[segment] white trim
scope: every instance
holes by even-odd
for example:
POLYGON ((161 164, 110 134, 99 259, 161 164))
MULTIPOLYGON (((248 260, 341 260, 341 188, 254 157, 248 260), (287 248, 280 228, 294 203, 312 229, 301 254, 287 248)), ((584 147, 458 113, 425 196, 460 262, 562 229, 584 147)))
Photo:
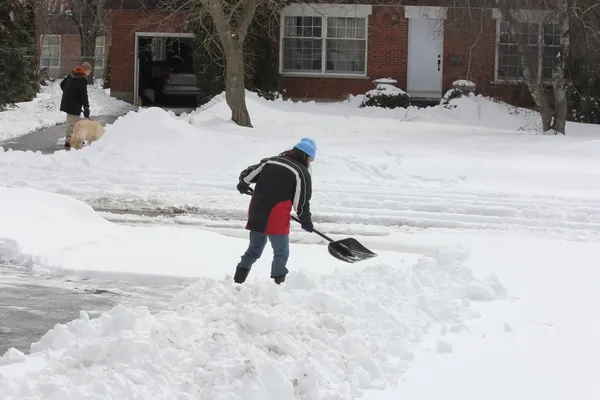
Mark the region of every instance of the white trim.
MULTIPOLYGON (((552 11, 548 10, 519 9, 521 10, 511 10, 511 14, 520 22, 536 23, 551 22, 556 20, 555 15, 552 11)), ((501 9, 495 8, 492 11, 492 18, 499 20, 503 19, 502 13, 501 9)))
POLYGON ((413 18, 416 19, 447 19, 447 7, 427 6, 405 6, 405 18, 409 19, 413 18))
POLYGON ((192 33, 183 33, 163 32, 137 32, 135 33, 136 37, 166 37, 187 38, 193 38, 196 36, 192 33))
POLYGON ((278 71, 280 76, 299 77, 314 77, 367 79, 368 63, 369 15, 372 15, 372 5, 338 4, 302 3, 295 3, 287 6, 280 12, 279 54, 279 62, 278 71), (327 17, 340 18, 365 18, 365 50, 364 73, 326 72, 327 48, 326 44, 327 36, 327 17), (321 72, 307 71, 284 71, 283 68, 285 17, 322 17, 322 33, 320 39, 322 41, 321 68, 321 72))
POLYGON ((187 38, 193 38, 196 36, 192 33, 183 33, 161 32, 135 32, 134 55, 134 82, 133 105, 138 106, 139 92, 139 62, 138 58, 139 48, 139 38, 144 37, 164 37, 187 38))
POLYGON ((372 5, 339 4, 302 3, 296 3, 286 6, 281 12, 282 17, 289 16, 296 16, 331 17, 364 18, 366 18, 372 14, 372 5))

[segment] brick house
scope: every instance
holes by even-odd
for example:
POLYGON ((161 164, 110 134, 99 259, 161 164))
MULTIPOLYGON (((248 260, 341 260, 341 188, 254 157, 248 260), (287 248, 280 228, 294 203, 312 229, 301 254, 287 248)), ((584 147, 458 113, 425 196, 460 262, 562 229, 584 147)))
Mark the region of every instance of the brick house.
MULTIPOLYGON (((444 0, 417 0, 403 2, 414 5, 393 6, 380 4, 291 4, 281 12, 279 63, 280 84, 290 98, 331 100, 344 98, 351 94, 360 94, 372 89, 374 79, 391 78, 397 81, 397 86, 407 91, 414 98, 438 100, 458 79, 469 79, 477 84, 477 92, 520 105, 529 105, 532 101, 522 81, 522 70, 515 43, 511 44, 506 25, 502 22, 499 10, 488 8, 472 8, 468 11, 440 6, 444 0)), ((185 14, 168 17, 157 12, 141 12, 137 1, 121 2, 119 8, 112 10, 112 34, 115 39, 112 50, 112 94, 121 99, 136 103, 138 99, 139 82, 139 39, 145 37, 192 37, 187 28, 185 14)), ((539 54, 539 70, 548 79, 551 75, 552 62, 558 51, 558 39, 551 25, 535 22, 541 19, 532 17, 528 22, 532 40, 531 49, 539 54), (543 35, 544 40, 538 43, 536 35, 543 35)))
MULTIPOLYGON (((54 7, 48 8, 44 2, 36 4, 36 23, 37 41, 40 69, 45 70, 50 78, 62 78, 71 72, 73 68, 81 63, 81 43, 76 24, 71 18, 65 5, 60 3, 48 3, 54 7)), ((95 78, 103 78, 111 39, 108 28, 104 27, 96 39, 94 74, 95 78)))

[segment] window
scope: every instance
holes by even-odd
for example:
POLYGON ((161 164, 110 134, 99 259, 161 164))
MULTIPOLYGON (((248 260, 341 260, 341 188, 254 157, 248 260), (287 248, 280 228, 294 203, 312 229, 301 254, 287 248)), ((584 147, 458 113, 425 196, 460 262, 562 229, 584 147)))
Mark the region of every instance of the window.
MULTIPOLYGON (((535 62, 537 68, 534 72, 538 77, 541 74, 543 80, 551 79, 553 66, 557 56, 560 51, 558 28, 553 24, 525 23, 525 27, 528 52, 527 57, 531 57, 535 62)), ((523 68, 517 47, 516 40, 510 32, 508 23, 499 20, 498 25, 498 43, 497 48, 498 54, 496 71, 498 80, 514 80, 516 81, 524 79, 523 68)))
POLYGON ((105 66, 105 56, 106 52, 105 45, 105 36, 96 37, 94 59, 94 68, 99 69, 103 69, 105 66))
POLYGON ((40 68, 60 68, 60 39, 60 35, 41 35, 41 43, 40 68))
POLYGON ((166 61, 166 39, 163 37, 156 37, 152 39, 151 43, 152 61, 156 61, 161 62, 166 61))
POLYGON ((318 74, 366 75, 366 18, 317 16, 285 16, 283 21, 282 46, 282 72, 318 74))

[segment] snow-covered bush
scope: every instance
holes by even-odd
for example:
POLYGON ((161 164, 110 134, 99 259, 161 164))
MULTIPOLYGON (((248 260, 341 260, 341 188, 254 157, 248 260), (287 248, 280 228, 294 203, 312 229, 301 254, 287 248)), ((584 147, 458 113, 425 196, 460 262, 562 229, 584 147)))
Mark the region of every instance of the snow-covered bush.
POLYGON ((476 88, 476 84, 472 81, 466 80, 460 79, 462 80, 457 80, 452 83, 452 88, 461 90, 464 94, 468 93, 475 92, 476 88))
POLYGON ((378 107, 394 109, 395 108, 406 108, 410 106, 410 96, 404 91, 390 84, 380 83, 376 87, 376 88, 369 91, 365 94, 361 107, 378 107))
POLYGON ((276 90, 264 90, 257 88, 253 90, 253 91, 257 93, 259 97, 265 98, 266 100, 270 100, 272 101, 277 99, 281 99, 283 98, 283 94, 285 94, 285 90, 284 88, 281 92, 276 90))
POLYGON ((440 105, 444 106, 447 108, 455 108, 455 106, 453 107, 449 104, 452 99, 454 99, 459 98, 464 96, 464 94, 462 90, 455 88, 448 90, 444 95, 440 101, 440 105))

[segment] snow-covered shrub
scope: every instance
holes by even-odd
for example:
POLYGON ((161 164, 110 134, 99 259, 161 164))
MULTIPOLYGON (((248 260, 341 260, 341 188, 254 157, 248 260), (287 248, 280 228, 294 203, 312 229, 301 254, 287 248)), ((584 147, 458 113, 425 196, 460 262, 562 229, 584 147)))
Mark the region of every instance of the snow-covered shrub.
POLYGON ((376 88, 369 91, 365 94, 361 107, 378 107, 394 109, 395 108, 406 108, 410 106, 410 96, 404 91, 390 84, 380 83, 376 87, 376 88))
POLYGON ((257 88, 253 90, 253 91, 257 93, 259 97, 266 98, 264 99, 273 101, 274 100, 283 98, 283 94, 285 93, 285 89, 284 88, 281 92, 276 90, 264 90, 257 88))
POLYGON ((476 89, 476 85, 473 81, 466 80, 460 79, 462 80, 457 80, 452 83, 452 88, 461 90, 464 94, 470 93, 474 93, 476 89))
POLYGON ((463 97, 464 95, 463 91, 459 89, 454 88, 449 90, 444 94, 444 95, 440 101, 440 105, 441 105, 447 108, 453 108, 457 107, 455 105, 453 106, 449 104, 452 99, 463 97))

